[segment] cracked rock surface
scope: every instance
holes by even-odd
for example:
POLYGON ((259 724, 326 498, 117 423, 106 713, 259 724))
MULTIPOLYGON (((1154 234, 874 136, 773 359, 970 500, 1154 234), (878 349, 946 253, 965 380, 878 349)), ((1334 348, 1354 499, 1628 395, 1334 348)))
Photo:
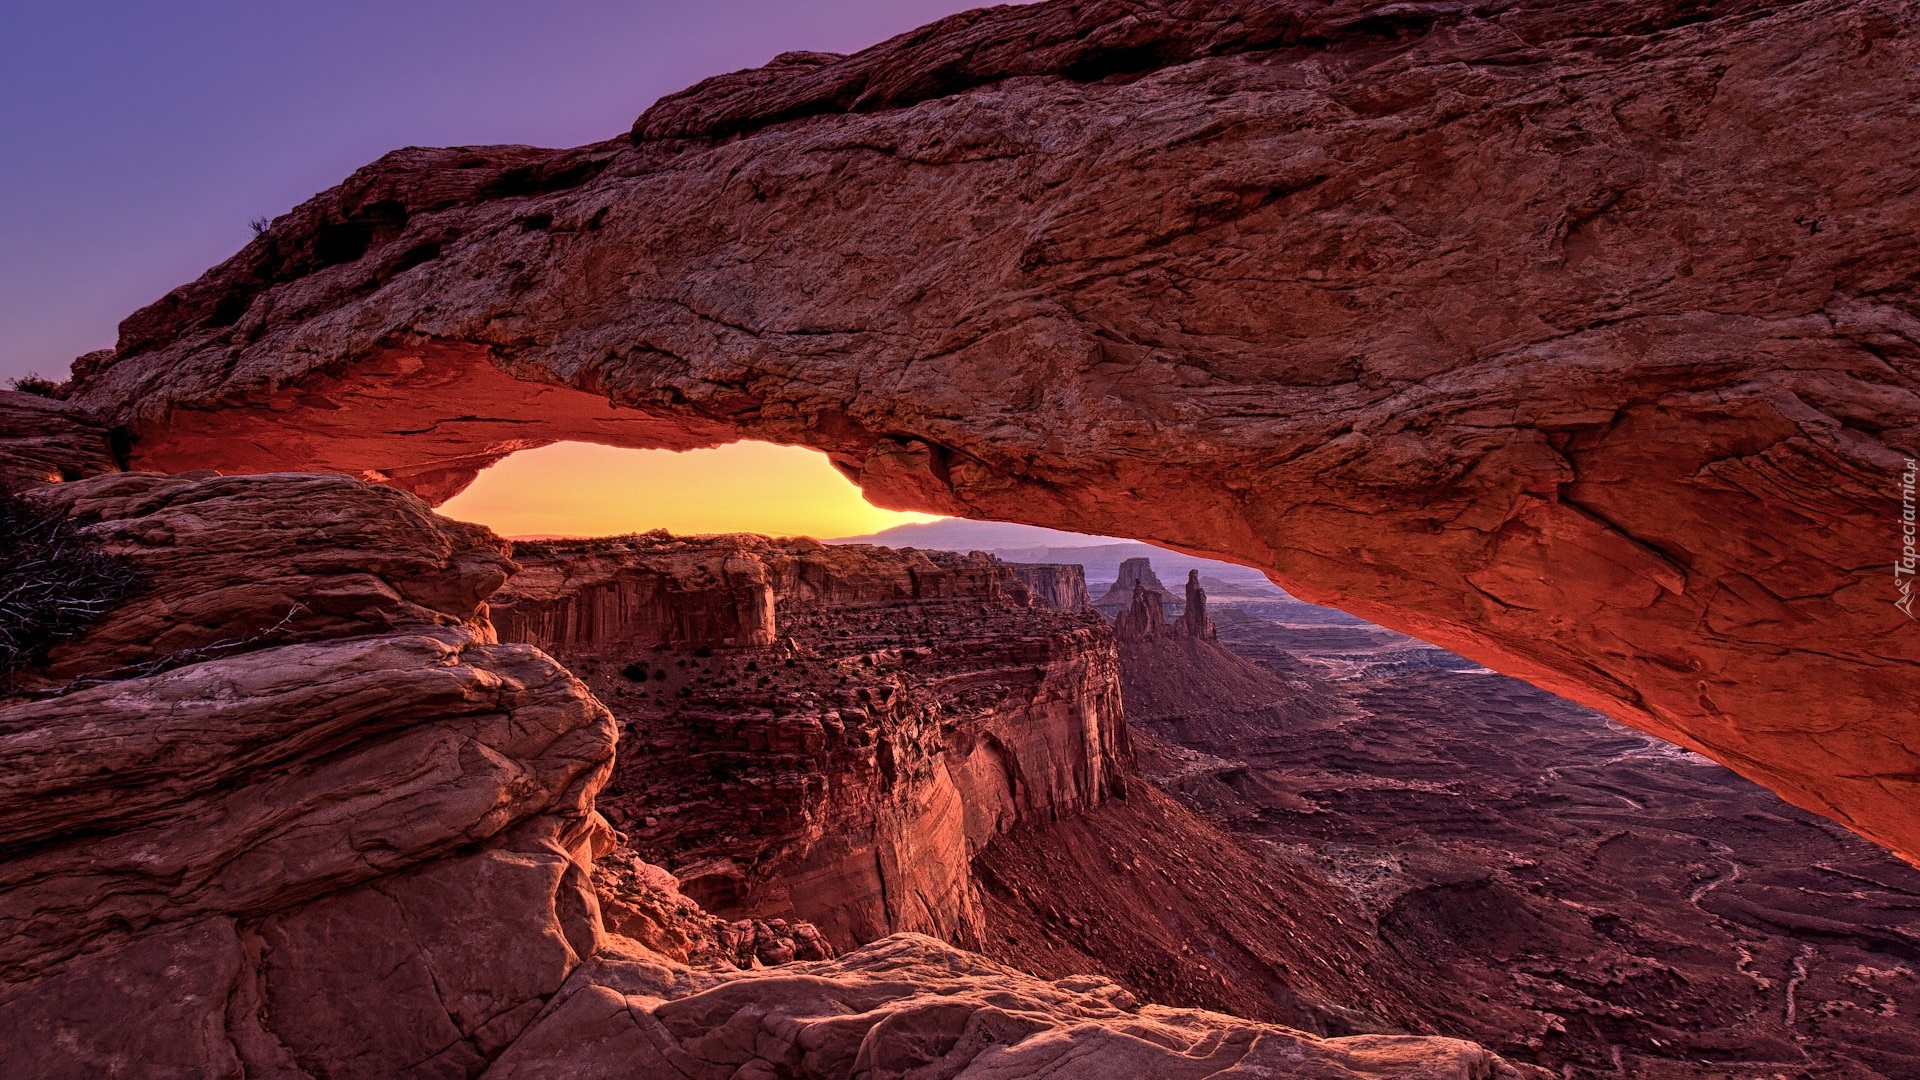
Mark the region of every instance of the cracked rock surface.
POLYGON ((798 964, 723 980, 676 974, 653 965, 609 961, 585 967, 556 997, 547 1014, 484 1075, 489 1080, 529 1080, 556 1075, 609 1080, 635 1076, 709 1076, 725 1080, 825 1080, 843 1077, 1055 1078, 1059 1080, 1108 1080, 1129 1075, 1171 1080, 1252 1076, 1386 1080, 1492 1080, 1523 1075, 1505 1062, 1475 1045, 1451 1039, 1365 1036, 1329 1040, 1207 1012, 1142 1005, 1109 980, 1082 976, 1049 983, 920 935, 900 934, 831 962, 798 964))

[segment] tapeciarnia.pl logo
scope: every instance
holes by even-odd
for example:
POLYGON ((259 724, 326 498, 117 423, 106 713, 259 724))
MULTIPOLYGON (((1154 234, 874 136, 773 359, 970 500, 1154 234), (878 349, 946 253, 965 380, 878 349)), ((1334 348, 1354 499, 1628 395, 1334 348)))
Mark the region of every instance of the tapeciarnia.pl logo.
POLYGON ((1909 617, 1920 621, 1914 610, 1914 579, 1920 554, 1916 549, 1916 512, 1915 491, 1917 468, 1915 459, 1910 458, 1905 460, 1905 470, 1901 475, 1901 520, 1902 546, 1901 555, 1894 565, 1895 584, 1898 597, 1894 602, 1896 607, 1909 617))

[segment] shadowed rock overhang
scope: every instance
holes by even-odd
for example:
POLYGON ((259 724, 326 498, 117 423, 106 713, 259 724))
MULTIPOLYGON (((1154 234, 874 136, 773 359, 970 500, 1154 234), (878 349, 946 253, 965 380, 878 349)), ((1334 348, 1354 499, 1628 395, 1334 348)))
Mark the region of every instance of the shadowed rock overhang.
POLYGON ((227 262, 125 321, 118 348, 77 364, 76 400, 129 429, 134 468, 347 471, 443 500, 504 454, 561 439, 680 449, 748 437, 821 448, 880 505, 1136 536, 1264 568, 1287 589, 1433 641, 1709 755, 1912 858, 1920 853, 1920 626, 1895 606, 1903 472, 1919 446, 1920 72, 1913 4, 1903 2, 1241 3, 1050 3, 961 14, 850 57, 792 53, 661 100, 622 138, 570 150, 499 147, 398 150, 296 209, 227 262))

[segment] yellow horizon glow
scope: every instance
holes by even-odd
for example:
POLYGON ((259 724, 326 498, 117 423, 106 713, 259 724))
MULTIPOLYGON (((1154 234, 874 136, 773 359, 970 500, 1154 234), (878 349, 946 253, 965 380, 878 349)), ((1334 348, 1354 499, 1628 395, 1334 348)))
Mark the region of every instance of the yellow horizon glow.
POLYGON ((515 454, 481 473, 470 486, 437 509, 443 516, 484 525, 504 536, 608 536, 662 529, 678 534, 744 532, 828 539, 869 533, 904 523, 939 520, 937 515, 885 510, 874 506, 816 450, 757 442, 738 442, 717 448, 682 452, 624 449, 584 443, 560 443, 515 454))

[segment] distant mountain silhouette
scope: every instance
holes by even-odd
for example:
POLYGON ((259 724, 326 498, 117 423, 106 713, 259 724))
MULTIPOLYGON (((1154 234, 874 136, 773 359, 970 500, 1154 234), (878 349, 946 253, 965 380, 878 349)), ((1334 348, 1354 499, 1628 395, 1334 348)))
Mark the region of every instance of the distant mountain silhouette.
POLYGON ((866 535, 827 540, 829 544, 866 543, 890 547, 915 547, 939 550, 990 550, 996 548, 1082 547, 1137 543, 1129 539, 1076 533, 1008 522, 982 521, 959 518, 944 518, 936 521, 904 524, 866 535))
POLYGON ((1223 595, 1249 594, 1247 598, 1285 599, 1286 594, 1268 582, 1260 571, 1235 564, 1194 557, 1143 542, 1121 538, 1081 534, 1012 523, 951 518, 930 522, 899 525, 873 534, 827 540, 829 544, 867 543, 890 547, 909 547, 956 551, 982 550, 1012 562, 1045 562, 1083 565, 1090 590, 1098 596, 1118 577, 1120 564, 1131 558, 1151 558, 1154 566, 1180 579, 1193 569, 1214 583, 1208 589, 1223 595))

